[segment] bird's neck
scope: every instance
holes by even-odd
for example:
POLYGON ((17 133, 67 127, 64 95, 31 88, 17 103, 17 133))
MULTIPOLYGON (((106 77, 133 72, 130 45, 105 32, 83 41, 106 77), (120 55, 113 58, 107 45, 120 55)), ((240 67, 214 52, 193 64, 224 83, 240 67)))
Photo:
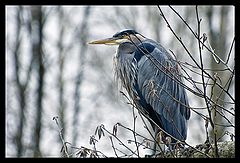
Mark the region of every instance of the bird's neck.
POLYGON ((143 36, 139 34, 135 34, 137 35, 131 35, 130 37, 131 41, 135 43, 136 44, 138 44, 147 39, 146 38, 146 37, 143 36))

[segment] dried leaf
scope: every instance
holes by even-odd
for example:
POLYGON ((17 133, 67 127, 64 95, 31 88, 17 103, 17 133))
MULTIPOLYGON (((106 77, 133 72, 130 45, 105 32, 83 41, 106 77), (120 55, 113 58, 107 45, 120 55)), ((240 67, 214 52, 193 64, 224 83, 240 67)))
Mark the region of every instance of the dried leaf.
POLYGON ((117 132, 117 125, 119 124, 115 124, 113 127, 113 135, 116 136, 117 132))
POLYGON ((98 125, 95 130, 95 134, 93 135, 97 135, 97 134, 99 127, 98 125))

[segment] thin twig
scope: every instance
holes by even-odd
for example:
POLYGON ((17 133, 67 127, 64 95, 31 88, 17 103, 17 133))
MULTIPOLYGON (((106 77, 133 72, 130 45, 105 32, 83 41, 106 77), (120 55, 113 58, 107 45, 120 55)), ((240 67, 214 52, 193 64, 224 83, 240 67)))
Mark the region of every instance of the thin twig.
POLYGON ((66 143, 63 137, 62 132, 63 129, 61 128, 58 122, 58 116, 54 116, 56 117, 53 117, 53 121, 54 119, 58 127, 59 131, 60 138, 62 142, 63 146, 64 152, 68 158, 70 157, 68 153, 66 143))
MULTIPOLYGON (((235 37, 234 37, 229 51, 228 56, 225 63, 227 64, 230 58, 231 53, 233 48, 234 42, 235 44, 235 37)), ((231 73, 234 74, 234 71, 231 73)))
POLYGON ((119 140, 120 145, 122 145, 133 154, 137 156, 139 156, 127 146, 115 135, 113 134, 109 131, 102 125, 101 124, 101 128, 105 131, 110 135, 116 139, 118 142, 119 140))
POLYGON ((132 110, 133 114, 133 132, 132 132, 134 137, 136 148, 138 156, 139 158, 139 148, 137 144, 136 134, 135 130, 136 132, 136 120, 137 116, 135 114, 134 110, 135 110, 133 106, 132 110))
POLYGON ((115 146, 114 145, 113 141, 111 136, 109 136, 112 146, 112 150, 113 148, 114 153, 116 156, 117 157, 118 157, 115 146))
MULTIPOLYGON (((200 37, 200 27, 201 19, 199 19, 198 10, 198 6, 196 6, 196 11, 197 27, 198 31, 197 33, 197 37, 199 49, 200 61, 201 66, 202 70, 201 68, 202 76, 203 87, 204 97, 206 97, 207 97, 206 88, 205 84, 203 83, 205 83, 203 75, 204 73, 203 66, 204 68, 203 63, 201 50, 200 37)), ((204 98, 205 100, 205 101, 209 115, 209 119, 211 126, 213 129, 214 130, 216 129, 214 128, 216 128, 211 115, 211 109, 209 107, 209 103, 207 99, 208 98, 204 98)), ((215 157, 219 157, 218 153, 217 142, 216 137, 216 133, 214 132, 214 139, 215 137, 214 145, 215 157)), ((216 83, 216 79, 215 82, 213 83, 216 83)))
MULTIPOLYGON (((211 53, 216 57, 218 58, 218 60, 222 62, 228 69, 230 71, 233 73, 233 71, 227 64, 227 62, 225 62, 216 54, 211 50, 200 40, 199 40, 202 45, 203 46, 211 53)), ((169 6, 173 11, 184 23, 192 33, 195 37, 196 39, 197 37, 197 35, 192 29, 189 25, 182 17, 174 8, 169 5, 169 6)))
MULTIPOLYGON (((180 37, 177 36, 177 35, 170 25, 164 14, 159 5, 158 4, 158 8, 160 12, 160 16, 162 16, 167 25, 167 26, 173 34, 181 44, 182 45, 184 49, 195 64, 199 69, 202 69, 202 68, 197 62, 191 54, 183 42, 180 37)), ((223 90, 229 97, 232 101, 236 101, 235 100, 229 92, 227 92, 218 82, 216 83, 219 88, 223 89, 223 90)), ((229 71, 233 72, 233 71, 228 65, 224 64, 224 62, 214 53, 221 62, 227 67, 229 71)), ((215 79, 207 72, 204 69, 202 71, 213 80, 215 79)), ((201 40, 199 40, 200 43, 211 52, 207 46, 203 44, 201 40)), ((196 34, 193 32, 194 36, 197 38, 196 34)), ((181 16, 180 18, 183 20, 183 19, 181 16)), ((184 23, 188 24, 186 22, 186 21, 184 23)), ((194 30, 190 30, 192 31, 194 30)), ((189 28, 189 25, 188 26, 189 28)))

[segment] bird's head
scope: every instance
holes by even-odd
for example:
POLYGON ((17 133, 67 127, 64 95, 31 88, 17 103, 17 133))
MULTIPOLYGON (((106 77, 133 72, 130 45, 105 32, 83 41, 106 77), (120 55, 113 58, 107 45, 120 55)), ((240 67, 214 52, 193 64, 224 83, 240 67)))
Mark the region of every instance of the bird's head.
POLYGON ((140 42, 145 39, 145 37, 134 30, 130 29, 126 29, 128 30, 123 30, 119 32, 118 32, 115 34, 110 38, 103 39, 99 40, 95 40, 95 41, 88 42, 88 44, 97 44, 114 45, 118 45, 125 42, 131 42, 135 43, 140 42))

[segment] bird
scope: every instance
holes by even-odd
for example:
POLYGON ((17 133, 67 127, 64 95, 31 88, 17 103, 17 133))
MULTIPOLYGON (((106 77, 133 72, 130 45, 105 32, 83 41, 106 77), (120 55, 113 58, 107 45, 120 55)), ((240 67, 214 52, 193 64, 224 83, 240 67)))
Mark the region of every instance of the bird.
MULTIPOLYGON (((118 45, 115 57, 115 69, 117 78, 119 79, 123 87, 131 98, 139 112, 149 119, 149 121, 154 132, 155 141, 160 132, 162 141, 172 147, 179 141, 184 142, 187 137, 187 131, 188 121, 190 118, 190 108, 188 98, 185 87, 184 88, 183 76, 181 72, 177 61, 161 44, 144 36, 133 29, 125 29, 118 32, 109 38, 87 42, 90 44, 118 45)), ((156 148, 156 142, 153 147, 156 148)))

